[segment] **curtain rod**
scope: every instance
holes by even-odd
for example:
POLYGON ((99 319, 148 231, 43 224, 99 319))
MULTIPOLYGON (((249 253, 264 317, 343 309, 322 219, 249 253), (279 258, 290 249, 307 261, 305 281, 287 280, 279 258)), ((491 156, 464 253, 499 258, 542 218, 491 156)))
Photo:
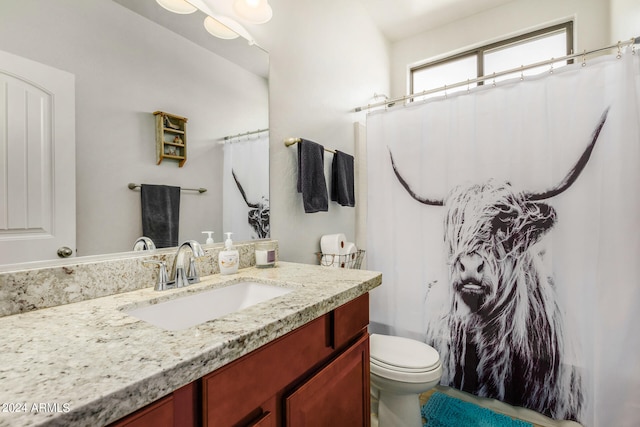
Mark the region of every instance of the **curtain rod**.
POLYGON ((635 37, 623 42, 619 41, 617 44, 593 50, 564 56, 565 57, 554 58, 507 70, 480 77, 459 82, 453 84, 408 95, 393 99, 370 104, 363 106, 357 107, 351 112, 359 112, 381 106, 393 107, 396 103, 414 99, 429 94, 445 91, 449 89, 477 83, 497 77, 541 66, 552 64, 556 62, 564 61, 580 57, 584 58, 586 55, 590 55, 604 51, 629 45, 640 44, 640 37, 635 37))
MULTIPOLYGON (((284 145, 288 147, 290 146, 298 143, 301 142, 301 138, 288 138, 284 140, 284 145)), ((323 146, 324 150, 325 151, 330 152, 334 154, 336 153, 336 151, 331 149, 325 148, 323 146)))
POLYGON ((250 131, 243 133, 238 134, 229 136, 225 136, 222 141, 227 141, 232 139, 250 135, 269 131, 269 127, 264 129, 259 129, 254 131, 250 131))
MULTIPOLYGON (((207 191, 207 189, 205 188, 181 188, 181 190, 188 191, 198 191, 199 193, 203 193, 207 191)), ((128 186, 129 189, 133 190, 136 188, 141 187, 141 184, 129 183, 128 186)))

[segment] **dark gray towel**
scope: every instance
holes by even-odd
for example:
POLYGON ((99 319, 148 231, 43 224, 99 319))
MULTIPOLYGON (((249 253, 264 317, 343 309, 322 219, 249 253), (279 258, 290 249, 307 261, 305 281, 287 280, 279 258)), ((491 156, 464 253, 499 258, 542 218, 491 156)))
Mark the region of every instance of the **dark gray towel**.
POLYGON ((336 152, 333 158, 332 167, 331 200, 339 203, 340 205, 344 206, 355 207, 354 182, 354 157, 336 150, 336 152))
POLYGON ((157 248, 173 247, 178 245, 179 218, 180 204, 180 187, 176 187, 160 185, 153 185, 141 184, 141 191, 142 221, 143 235, 152 239, 157 248))
POLYGON ((302 139, 298 144, 298 175, 297 188, 298 192, 302 194, 305 213, 312 213, 322 211, 328 211, 328 196, 324 172, 324 147, 312 141, 302 139))

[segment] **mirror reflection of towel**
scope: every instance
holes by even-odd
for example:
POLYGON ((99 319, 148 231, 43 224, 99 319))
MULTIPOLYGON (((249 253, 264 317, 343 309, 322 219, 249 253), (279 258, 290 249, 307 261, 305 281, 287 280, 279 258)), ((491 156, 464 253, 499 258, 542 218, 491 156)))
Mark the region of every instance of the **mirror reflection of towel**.
POLYGON ((324 172, 324 147, 312 141, 302 139, 298 144, 298 173, 297 188, 298 192, 302 194, 305 213, 312 213, 322 211, 328 211, 328 196, 324 172))
POLYGON ((141 184, 141 191, 142 221, 143 235, 152 239, 157 248, 163 248, 177 246, 178 242, 180 199, 180 187, 141 184))
POLYGON ((354 180, 354 157, 336 150, 336 152, 333 158, 332 167, 331 200, 339 203, 340 205, 344 206, 355 207, 354 180))

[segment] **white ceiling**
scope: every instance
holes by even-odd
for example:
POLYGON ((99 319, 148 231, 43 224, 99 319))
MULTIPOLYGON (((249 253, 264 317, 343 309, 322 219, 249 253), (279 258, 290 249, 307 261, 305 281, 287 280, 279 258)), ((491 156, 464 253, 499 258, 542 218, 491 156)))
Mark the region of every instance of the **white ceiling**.
MULTIPOLYGON (((515 0, 354 0, 361 2, 383 34, 392 42, 400 40, 504 4, 515 0)), ((242 38, 230 41, 217 39, 206 32, 202 24, 205 14, 200 11, 190 15, 178 16, 161 8, 154 0, 113 0, 123 6, 177 33, 259 75, 268 76, 268 55, 255 46, 251 46, 242 38)), ((213 4, 217 13, 230 13, 232 0, 190 0, 201 5, 204 11, 208 8, 213 10, 213 4)), ((259 33, 255 35, 268 37, 268 32, 263 33, 253 26, 249 31, 259 33)), ((274 7, 274 14, 278 13, 274 7)))
POLYGON ((224 40, 211 36, 204 28, 203 23, 206 16, 201 10, 193 14, 177 15, 162 8, 153 0, 112 0, 115 2, 176 33, 258 75, 267 77, 269 65, 267 53, 255 46, 251 46, 242 37, 232 40, 224 40))
POLYGON ((514 0, 360 0, 364 5, 379 28, 390 41, 394 42, 449 23, 507 3, 514 0))

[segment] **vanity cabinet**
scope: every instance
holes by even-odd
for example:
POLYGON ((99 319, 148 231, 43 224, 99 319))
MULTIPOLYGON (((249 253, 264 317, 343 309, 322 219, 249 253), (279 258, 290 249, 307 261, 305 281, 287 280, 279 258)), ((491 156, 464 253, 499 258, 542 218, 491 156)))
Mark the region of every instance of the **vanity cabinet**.
POLYGON ((353 300, 188 385, 111 425, 110 427, 185 427, 189 426, 218 427, 244 426, 251 427, 321 427, 342 425, 370 427, 369 336, 367 330, 369 319, 369 299, 367 293, 353 300))
POLYGON ((354 300, 204 377, 202 381, 203 405, 203 427, 242 426, 280 426, 299 427, 336 425, 369 426, 370 414, 368 319, 368 293, 354 300))
POLYGON ((160 111, 154 112, 156 120, 156 158, 158 166, 164 159, 170 159, 177 160, 179 167, 183 166, 187 159, 187 134, 186 130, 187 118, 160 111))

